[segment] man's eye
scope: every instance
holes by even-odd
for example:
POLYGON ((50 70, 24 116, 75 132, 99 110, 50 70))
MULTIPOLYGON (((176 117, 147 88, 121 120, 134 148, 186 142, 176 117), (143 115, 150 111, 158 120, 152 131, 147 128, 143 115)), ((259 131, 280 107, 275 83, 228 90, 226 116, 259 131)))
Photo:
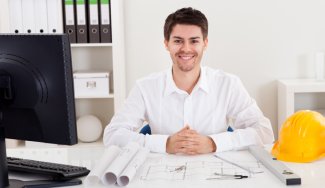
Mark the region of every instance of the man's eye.
POLYGON ((180 40, 174 40, 174 43, 178 43, 176 44, 183 42, 180 40))
POLYGON ((199 43, 199 41, 197 40, 192 40, 192 43, 195 44, 195 43, 199 43))

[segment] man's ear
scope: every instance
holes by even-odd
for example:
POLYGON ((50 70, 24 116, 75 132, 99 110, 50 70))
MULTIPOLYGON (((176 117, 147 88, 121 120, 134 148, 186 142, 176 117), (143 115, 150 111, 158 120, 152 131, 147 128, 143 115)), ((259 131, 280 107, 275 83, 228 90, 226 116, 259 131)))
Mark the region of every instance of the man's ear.
POLYGON ((207 36, 204 40, 204 49, 205 51, 208 46, 208 39, 207 36))
POLYGON ((165 49, 168 50, 168 41, 165 39, 164 41, 165 49))

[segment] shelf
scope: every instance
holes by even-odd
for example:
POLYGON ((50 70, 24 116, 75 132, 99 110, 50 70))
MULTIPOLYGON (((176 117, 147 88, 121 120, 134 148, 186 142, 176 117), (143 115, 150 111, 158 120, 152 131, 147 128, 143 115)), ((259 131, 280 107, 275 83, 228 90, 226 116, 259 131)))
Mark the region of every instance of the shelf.
POLYGON ((282 125, 287 118, 297 111, 302 110, 307 110, 305 109, 311 110, 318 111, 324 115, 325 103, 325 80, 303 79, 290 79, 288 80, 279 80, 278 83, 278 131, 280 131, 282 125))
MULTIPOLYGON (((100 119, 103 124, 103 129, 108 124, 113 116, 122 106, 126 97, 126 87, 125 80, 126 76, 125 71, 124 36, 124 0, 110 0, 111 6, 110 11, 112 28, 112 41, 116 41, 113 43, 75 43, 71 44, 71 56, 73 72, 78 72, 82 71, 87 72, 110 72, 109 83, 109 88, 110 94, 98 96, 91 95, 81 96, 75 96, 76 116, 78 118, 85 115, 94 115, 100 119)), ((9 32, 9 8, 8 4, 9 0, 2 1, 0 0, 1 13, 0 20, 0 32, 9 32)), ((8 141, 8 147, 34 147, 33 144, 29 142, 25 142, 21 141, 17 142, 13 141, 8 141)), ((103 146, 102 140, 92 143, 78 143, 75 147, 92 146, 103 146)), ((45 144, 41 145, 36 143, 35 147, 64 147, 56 144, 45 144)), ((59 5, 57 11, 60 19, 62 16, 62 9, 59 5)), ((57 1, 62 6, 62 1, 58 0, 57 1)), ((58 25, 64 25, 62 23, 58 25)))
POLYGON ((77 47, 111 47, 114 45, 111 43, 82 43, 80 44, 71 44, 71 47, 74 47, 72 48, 77 47))
POLYGON ((108 98, 114 98, 114 94, 110 94, 108 95, 100 95, 102 96, 95 95, 97 96, 90 95, 86 96, 88 95, 82 96, 75 96, 75 99, 85 99, 98 98, 96 99, 101 98, 105 99, 108 98))
POLYGON ((295 93, 302 92, 300 93, 315 92, 325 92, 325 80, 306 79, 288 79, 286 80, 279 80, 279 85, 285 86, 288 90, 294 91, 295 93))

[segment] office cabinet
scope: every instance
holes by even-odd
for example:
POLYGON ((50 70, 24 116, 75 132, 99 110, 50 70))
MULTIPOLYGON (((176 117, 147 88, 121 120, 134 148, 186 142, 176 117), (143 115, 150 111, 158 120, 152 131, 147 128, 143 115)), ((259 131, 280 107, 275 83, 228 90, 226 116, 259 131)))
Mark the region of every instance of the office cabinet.
MULTIPOLYGON (((76 114, 77 118, 89 114, 97 116, 101 121, 104 129, 114 114, 123 104, 125 97, 125 75, 124 42, 124 35, 123 0, 110 0, 111 6, 112 43, 82 43, 71 44, 73 71, 76 72, 109 72, 109 95, 97 96, 89 95, 75 98, 76 108, 76 114)), ((0 0, 0 33, 6 33, 10 32, 9 25, 10 25, 9 0, 0 0)), ((63 19, 62 6, 62 0, 57 0, 59 6, 58 10, 59 18, 63 19)), ((98 143, 101 144, 101 139, 98 143)), ((61 25, 63 26, 63 20, 61 25)))
POLYGON ((325 80, 323 81, 308 79, 292 79, 290 80, 279 80, 278 83, 278 131, 280 131, 282 125, 287 118, 295 112, 301 110, 314 110, 319 112, 325 115, 325 80))

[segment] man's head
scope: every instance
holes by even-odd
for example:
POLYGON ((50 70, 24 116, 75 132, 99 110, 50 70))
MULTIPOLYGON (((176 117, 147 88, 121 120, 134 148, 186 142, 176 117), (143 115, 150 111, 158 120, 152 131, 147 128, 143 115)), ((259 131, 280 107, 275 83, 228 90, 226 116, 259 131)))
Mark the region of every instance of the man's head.
POLYGON ((191 72, 197 74, 200 70, 200 64, 203 54, 203 53, 207 46, 208 42, 208 23, 206 17, 199 11, 192 8, 182 8, 173 13, 168 16, 166 20, 164 29, 165 39, 164 41, 166 49, 170 52, 170 55, 173 62, 173 72, 191 72))
POLYGON ((175 25, 179 24, 186 25, 195 25, 201 28, 201 30, 203 35, 203 39, 206 39, 208 35, 208 23, 207 19, 203 13, 190 7, 188 8, 182 8, 171 14, 166 18, 164 28, 164 37, 167 42, 170 38, 170 35, 175 25))

